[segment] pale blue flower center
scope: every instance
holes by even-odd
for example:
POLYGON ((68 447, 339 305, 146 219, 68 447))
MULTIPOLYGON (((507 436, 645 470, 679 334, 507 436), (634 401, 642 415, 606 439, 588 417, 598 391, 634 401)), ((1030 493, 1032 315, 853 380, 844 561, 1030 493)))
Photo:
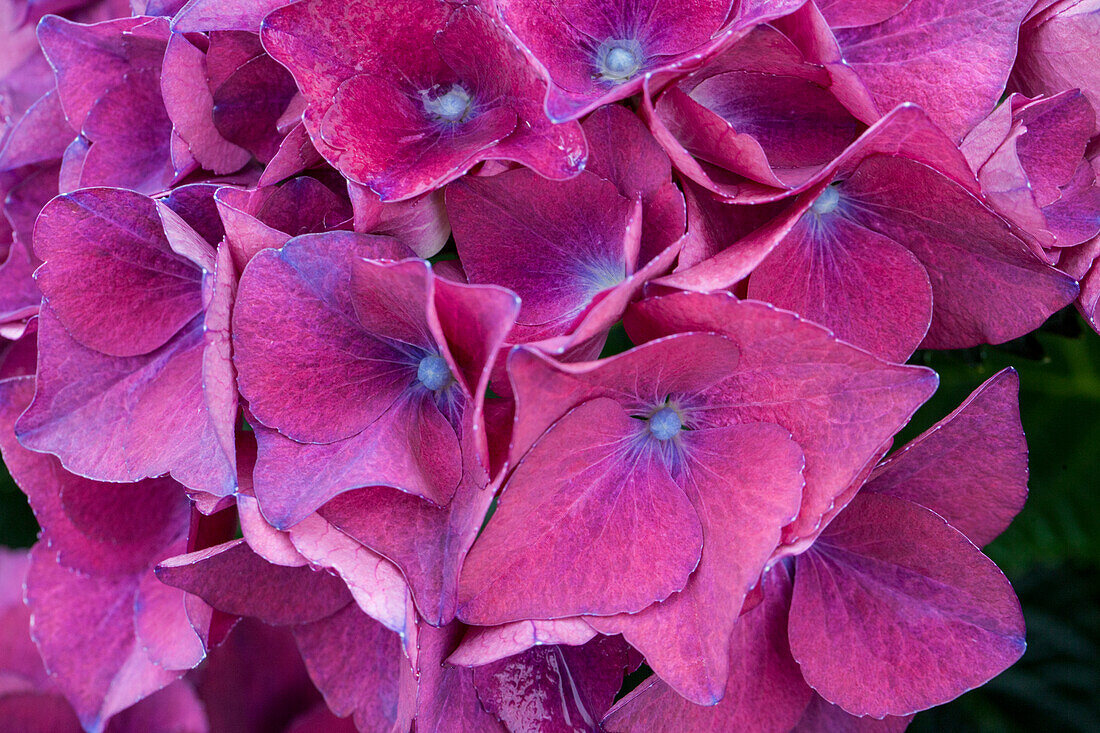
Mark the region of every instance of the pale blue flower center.
POLYGON ((417 371, 417 378, 428 390, 438 391, 448 386, 454 380, 445 358, 431 353, 420 360, 417 371))
POLYGON ((813 203, 811 207, 815 214, 820 215, 831 213, 837 208, 840 197, 839 193, 835 187, 829 185, 818 197, 813 203))
POLYGON ((633 77, 639 70, 642 64, 642 55, 640 46, 637 41, 627 40, 609 39, 603 43, 597 53, 597 69, 602 80, 616 83, 620 83, 633 77))
POLYGON ((421 96, 424 108, 427 113, 438 120, 455 123, 461 121, 468 115, 471 103, 471 98, 468 92, 460 85, 454 84, 445 92, 441 94, 433 94, 434 90, 421 91, 421 96))
POLYGON ((592 297, 599 293, 622 283, 626 278, 625 268, 621 262, 599 262, 583 267, 582 276, 589 284, 592 297))
POLYGON ((675 410, 670 407, 665 407, 653 414, 649 419, 649 427, 650 431, 658 440, 666 441, 672 438, 682 430, 682 422, 680 416, 675 410))

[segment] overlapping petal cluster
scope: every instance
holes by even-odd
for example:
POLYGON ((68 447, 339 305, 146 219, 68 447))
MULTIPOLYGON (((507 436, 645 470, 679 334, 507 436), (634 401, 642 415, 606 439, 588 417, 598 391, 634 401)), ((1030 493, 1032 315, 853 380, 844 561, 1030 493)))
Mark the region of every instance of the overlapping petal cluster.
POLYGON ((1000 343, 1028 333, 1071 302, 1098 328, 1100 213, 1096 58, 1100 6, 1076 0, 691 0, 392 0, 0 0, 0 450, 42 528, 34 549, 0 554, 0 716, 29 730, 146 731, 764 731, 903 730, 912 716, 992 679, 1024 653, 1023 615, 1008 580, 980 550, 1006 528, 1027 497, 1027 460, 1014 371, 999 372, 919 438, 891 451, 896 436, 938 385, 934 371, 905 363, 916 351, 1000 343))

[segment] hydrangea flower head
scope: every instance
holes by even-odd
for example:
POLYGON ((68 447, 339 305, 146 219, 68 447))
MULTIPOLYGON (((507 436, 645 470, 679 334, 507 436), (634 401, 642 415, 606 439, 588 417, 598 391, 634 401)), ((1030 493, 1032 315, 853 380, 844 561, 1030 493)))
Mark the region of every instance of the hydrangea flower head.
POLYGON ((33 549, 0 552, 0 725, 23 730, 166 733, 738 731, 903 731, 915 715, 987 682, 1024 653, 1023 613, 1007 579, 981 549, 1007 527, 1027 497, 1027 462, 1013 370, 998 372, 942 421, 891 453, 896 438, 939 383, 915 351, 996 345, 1028 334, 1071 303, 1095 326, 1100 292, 1100 147, 1097 143, 1097 0, 0 0, 0 455, 41 528, 33 549))

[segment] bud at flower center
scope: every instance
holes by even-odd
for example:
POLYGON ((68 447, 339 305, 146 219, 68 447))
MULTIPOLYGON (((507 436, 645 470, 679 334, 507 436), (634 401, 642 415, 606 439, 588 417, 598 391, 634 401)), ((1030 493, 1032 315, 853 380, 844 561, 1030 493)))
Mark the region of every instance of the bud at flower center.
POLYGON ((838 191, 834 186, 830 186, 825 189, 813 203, 811 207, 815 214, 821 215, 830 213, 836 209, 838 205, 840 196, 838 191))
POLYGON ((471 98, 468 92, 460 85, 454 83, 444 94, 433 94, 436 89, 420 92, 425 111, 431 116, 438 120, 454 123, 464 120, 469 113, 471 98))
POLYGON ((649 427, 650 431, 658 440, 667 441, 679 433, 682 428, 682 424, 680 416, 675 410, 670 407, 665 407, 653 414, 649 419, 649 427))
POLYGON ((417 379, 428 389, 434 391, 442 390, 452 382, 453 378, 446 360, 439 355, 431 354, 423 358, 419 363, 417 371, 417 379))
POLYGON ((607 40, 600 48, 597 55, 597 69, 602 80, 616 83, 620 83, 633 77, 641 67, 642 61, 641 49, 637 41, 629 40, 607 40))

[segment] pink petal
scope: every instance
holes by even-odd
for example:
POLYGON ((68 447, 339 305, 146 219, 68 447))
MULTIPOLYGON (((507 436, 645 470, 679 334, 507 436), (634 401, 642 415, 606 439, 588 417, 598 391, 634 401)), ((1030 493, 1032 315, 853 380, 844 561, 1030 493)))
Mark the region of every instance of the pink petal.
POLYGON ((636 615, 589 619, 591 624, 602 633, 619 633, 644 655, 656 674, 678 693, 696 704, 711 705, 722 699, 727 687, 730 657, 728 651, 745 595, 758 581, 765 563, 779 544, 782 526, 795 518, 801 500, 803 455, 786 430, 771 424, 747 424, 722 428, 696 429, 683 435, 684 466, 682 476, 675 476, 694 505, 703 526, 703 548, 701 562, 682 591, 636 615))
POLYGON ((14 170, 23 166, 61 159, 74 134, 64 115, 59 95, 54 88, 45 94, 10 128, 0 146, 0 170, 14 170))
MULTIPOLYGON (((1067 89, 1079 88, 1089 101, 1094 111, 1100 111, 1100 76, 1095 66, 1088 61, 1095 55, 1100 16, 1094 3, 1051 3, 1045 13, 1034 13, 1020 29, 1019 53, 1012 81, 1031 97, 1041 94, 1052 95, 1067 89)), ((1094 123, 1092 134, 1100 133, 1100 117, 1094 123)), ((1035 10, 1040 10, 1041 2, 1035 10)))
POLYGON ((547 646, 535 648, 518 655, 473 669, 473 676, 479 699, 487 712, 499 718, 509 729, 537 732, 565 731, 574 732, 597 730, 600 717, 606 711, 622 683, 624 671, 628 664, 627 646, 621 639, 601 637, 580 647, 547 646), (531 704, 534 700, 545 701, 540 705, 531 704))
POLYGON ((245 733, 268 733, 281 730, 300 714, 313 709, 316 704, 323 704, 307 673, 298 648, 290 630, 267 626, 253 619, 242 619, 224 643, 211 651, 208 661, 192 675, 210 722, 210 731, 229 731, 245 733))
POLYGON ((213 122, 221 136, 247 150, 261 162, 268 163, 277 152, 283 136, 277 130, 278 121, 297 91, 291 75, 267 54, 260 54, 241 64, 213 90, 213 122))
POLYGON ((358 729, 352 717, 344 718, 338 718, 323 702, 314 706, 311 710, 296 717, 287 729, 285 733, 357 733, 358 729))
POLYGON ((975 546, 938 516, 912 503, 879 494, 859 495, 823 532, 811 551, 798 559, 790 625, 791 650, 809 684, 823 697, 856 715, 907 715, 943 703, 983 683, 1015 662, 1025 649, 1021 608, 1006 577, 975 546))
POLYGON ((168 670, 190 670, 205 658, 206 652, 202 641, 192 627, 185 608, 184 593, 159 581, 153 573, 147 573, 142 576, 137 588, 133 603, 135 637, 139 646, 154 664, 168 670))
POLYGON ((42 299, 40 290, 33 276, 35 269, 40 263, 21 238, 16 237, 9 246, 5 260, 0 265, 0 323, 19 323, 35 314, 42 299))
POLYGON ((823 328, 761 303, 740 302, 727 295, 682 294, 650 299, 635 305, 625 320, 629 336, 637 343, 679 332, 707 330, 727 336, 738 346, 740 361, 731 381, 722 382, 708 399, 728 410, 726 421, 771 421, 789 430, 806 456, 805 487, 799 517, 784 529, 784 542, 813 535, 825 510, 881 456, 880 447, 899 430, 934 389, 938 380, 930 370, 889 364, 835 339, 823 328))
POLYGON ((343 582, 324 571, 315 571, 305 567, 291 568, 269 564, 250 550, 243 540, 235 540, 221 545, 165 560, 156 568, 157 576, 163 582, 198 596, 219 610, 236 615, 252 616, 272 625, 290 625, 306 623, 330 616, 351 602, 348 592, 343 582), (288 599, 297 599, 296 603, 289 603, 288 599))
MULTIPOLYGON (((4 695, 25 690, 49 690, 51 685, 40 655, 30 635, 31 610, 24 604, 24 585, 31 560, 29 550, 5 548, 0 551, 0 650, 3 654, 0 675, 4 695)), ((71 716, 76 729, 75 715, 71 716)))
POLYGON ((108 90, 96 101, 86 117, 81 132, 92 143, 82 164, 79 180, 82 186, 113 186, 129 188, 147 194, 159 192, 186 176, 195 167, 190 160, 177 161, 173 148, 172 125, 161 96, 159 73, 153 69, 127 73, 123 83, 108 90), (132 122, 134 113, 142 115, 145 124, 135 126, 132 122))
POLYGON ((556 618, 587 613, 603 615, 638 611, 682 588, 698 562, 703 538, 696 515, 682 489, 675 485, 657 452, 633 442, 644 438, 639 426, 617 403, 603 398, 587 401, 559 420, 519 463, 503 493, 497 511, 471 550, 459 582, 460 616, 466 622, 488 625, 530 618, 556 618))
POLYGON ((362 611, 403 638, 413 632, 413 612, 407 584, 397 567, 384 558, 376 554, 316 515, 312 515, 288 532, 294 547, 306 557, 314 568, 328 568, 336 572, 346 584, 358 606, 362 611))
POLYGON ((365 486, 389 486, 427 499, 438 505, 446 505, 453 495, 461 476, 460 445, 454 429, 430 397, 402 396, 384 413, 361 432, 348 438, 325 444, 301 444, 261 425, 254 425, 259 445, 259 455, 256 468, 256 495, 267 518, 279 529, 288 529, 340 493, 365 486))
POLYGON ((459 572, 468 550, 480 529, 494 494, 486 485, 485 477, 476 477, 476 462, 467 446, 464 461, 466 473, 449 506, 440 508, 418 497, 382 487, 367 488, 341 495, 321 508, 321 515, 339 529, 397 564, 407 578, 420 614, 432 625, 443 625, 454 619, 459 572))
POLYGON ((32 563, 26 590, 27 603, 32 609, 32 634, 51 676, 76 710, 86 730, 100 732, 109 717, 168 684, 179 676, 180 672, 169 672, 157 666, 147 657, 135 639, 133 621, 133 600, 138 584, 135 576, 86 576, 64 568, 46 543, 39 543, 32 553, 32 563))
POLYGON ((584 154, 583 136, 577 128, 550 126, 538 112, 538 82, 489 15, 473 7, 456 7, 421 1, 413 6, 328 7, 321 4, 283 8, 266 17, 262 34, 267 51, 291 69, 310 104, 302 118, 319 152, 352 180, 369 187, 386 200, 402 200, 422 194, 458 177, 477 162, 493 157, 514 158, 554 178, 568 177, 580 169, 584 154), (470 100, 467 116, 453 123, 436 118, 425 105, 426 95, 445 91, 457 83, 470 100))
POLYGON ((31 691, 21 691, 7 694, 0 698, 0 712, 6 725, 10 725, 13 731, 27 731, 40 730, 55 733, 80 733, 84 730, 71 705, 60 694, 31 691))
POLYGON ((795 187, 780 189, 746 180, 735 182, 713 178, 698 166, 657 116, 649 113, 647 120, 655 137, 672 157, 675 166, 698 184, 724 198, 737 203, 766 203, 806 191, 835 178, 846 178, 866 158, 876 155, 904 157, 930 166, 976 195, 979 191, 979 185, 962 154, 955 145, 929 118, 921 109, 911 104, 902 104, 884 115, 832 161, 795 187))
POLYGON ((416 198, 400 202, 383 203, 376 193, 349 180, 348 191, 354 213, 353 226, 354 231, 389 235, 402 242, 419 257, 427 258, 435 255, 446 245, 451 233, 444 206, 442 190, 416 198))
POLYGON ((58 93, 67 118, 74 129, 79 130, 93 107, 105 92, 118 84, 130 70, 159 70, 169 35, 167 19, 121 18, 100 23, 84 24, 54 16, 45 18, 37 33, 45 55, 56 72, 58 93))
POLYGON ((840 184, 841 198, 850 197, 855 207, 850 217, 861 225, 901 243, 915 255, 929 272, 935 305, 930 330, 923 344, 927 348, 957 348, 983 343, 1001 343, 1038 327, 1048 316, 1073 300, 1078 290, 1072 279, 1048 266, 1030 252, 1024 242, 1013 236, 1003 221, 962 188, 923 165, 897 158, 876 157, 864 161, 854 175, 840 184))
POLYGON ((231 253, 227 246, 220 246, 217 252, 213 278, 208 279, 205 296, 206 310, 203 324, 204 342, 202 369, 204 403, 225 462, 237 473, 235 433, 238 419, 238 395, 235 370, 232 362, 230 327, 232 307, 236 297, 237 281, 231 253))
POLYGON ((1027 447, 1020 421, 1018 400, 1019 378, 1014 370, 1006 369, 987 380, 952 413, 887 458, 872 474, 867 483, 868 490, 917 503, 937 513, 978 546, 986 545, 1003 531, 1023 506, 1027 496, 1027 447))
POLYGON ((1047 222, 1055 236, 1055 246, 1073 246, 1094 238, 1100 233, 1100 188, 1095 175, 1087 160, 1082 160, 1072 179, 1060 191, 1061 198, 1044 210, 1047 222))
POLYGON ((241 392, 258 420, 300 441, 328 442, 352 436, 378 419, 415 378, 415 364, 412 371, 394 369, 394 361, 403 354, 391 342, 375 338, 359 322, 350 292, 353 258, 388 253, 398 246, 391 240, 363 235, 343 236, 320 235, 295 239, 279 250, 264 250, 255 257, 243 273, 233 318, 235 358, 241 392), (309 374, 309 379, 288 379, 287 374, 309 374))
POLYGON ((298 123, 286 135, 280 143, 278 149, 264 170, 259 180, 259 186, 272 185, 320 164, 323 160, 314 147, 302 123, 298 123))
MULTIPOLYGON (((437 275, 435 279, 434 304, 441 331, 456 369, 455 378, 469 395, 473 395, 473 408, 469 417, 463 416, 464 423, 469 424, 477 455, 482 467, 488 470, 490 466, 488 437, 484 422, 485 398, 493 368, 507 338, 513 329, 521 304, 514 293, 499 287, 470 285, 451 282, 437 275)), ((462 440, 469 439, 464 428, 462 440)))
POLYGON ((177 681, 112 717, 107 728, 107 733, 206 733, 209 729, 205 708, 188 681, 177 681))
POLYGON ((563 180, 576 175, 584 169, 588 151, 584 132, 576 122, 560 124, 550 121, 543 112, 544 83, 526 56, 502 31, 488 13, 474 11, 469 7, 452 15, 445 30, 436 36, 435 43, 441 55, 453 69, 460 70, 470 69, 479 81, 486 84, 485 96, 507 101, 516 111, 519 121, 512 133, 495 145, 489 154, 494 159, 515 161, 552 180, 563 180))
POLYGON ((496 5, 501 19, 543 71, 549 82, 546 101, 547 114, 556 122, 577 119, 603 105, 636 94, 647 74, 677 71, 697 65, 736 32, 790 11, 796 3, 740 4, 731 24, 725 25, 731 4, 722 0, 708 0, 687 4, 645 2, 626 5, 601 3, 594 6, 576 0, 542 3, 531 0, 507 0, 496 5), (638 68, 623 80, 603 80, 599 66, 600 45, 615 40, 637 41, 638 68))
MULTIPOLYGON (((133 481, 170 472, 186 486, 222 496, 236 485, 236 473, 220 443, 213 420, 218 418, 208 412, 202 387, 203 329, 197 318, 168 343, 147 355, 128 357, 112 357, 87 349, 69 337, 49 306, 40 315, 39 347, 40 359, 35 400, 20 419, 16 430, 23 445, 58 455, 69 470, 101 480, 133 481)), ((234 405, 221 404, 219 409, 235 409, 234 405)))
POLYGON ((172 29, 177 33, 217 30, 231 30, 257 32, 265 15, 286 4, 285 0, 190 0, 173 18, 172 29))
POLYGON ((276 529, 270 525, 261 513, 256 499, 251 495, 239 494, 236 501, 242 535, 252 550, 258 555, 272 564, 294 567, 300 567, 309 563, 295 548, 288 533, 276 529))
POLYGON ((87 574, 125 575, 139 573, 160 558, 160 553, 186 531, 189 514, 184 488, 168 478, 148 479, 135 484, 100 483, 69 473, 54 456, 27 450, 16 441, 13 426, 16 419, 30 402, 34 389, 34 378, 26 377, 0 382, 0 445, 5 463, 13 478, 28 496, 37 520, 50 540, 51 546, 62 566, 87 574))
POLYGON ((492 715, 486 712, 478 699, 471 670, 452 666, 443 662, 453 651, 461 634, 461 625, 456 623, 439 629, 428 626, 421 626, 420 649, 417 664, 419 683, 416 717, 416 729, 432 730, 477 731, 481 733, 504 733, 507 729, 492 715))
POLYGON ((447 663, 458 666, 478 666, 510 657, 537 646, 565 645, 578 646, 586 643, 595 637, 597 632, 581 617, 550 620, 527 620, 489 627, 471 627, 456 650, 448 657, 447 663))
POLYGON ((728 646, 729 682, 720 701, 711 706, 696 705, 681 696, 657 676, 651 677, 617 703, 604 720, 602 725, 610 733, 657 730, 752 730, 764 733, 788 733, 806 708, 812 694, 790 654, 787 638, 787 618, 790 599, 790 580, 785 569, 775 569, 764 578, 764 601, 736 621, 728 646))
POLYGON ((592 398, 607 397, 630 409, 644 412, 671 394, 693 395, 729 378, 738 365, 739 351, 731 341, 713 333, 679 334, 652 344, 647 344, 604 360, 574 364, 563 364, 531 348, 514 349, 509 357, 508 368, 517 403, 510 455, 511 462, 517 461, 550 426, 571 409, 592 398))
POLYGON ((251 160, 251 153, 224 138, 215 126, 213 115, 214 100, 206 79, 204 54, 181 34, 175 33, 171 38, 167 47, 161 85, 164 103, 175 130, 184 140, 201 165, 217 174, 229 173, 238 170, 251 160))
POLYGON ((836 35, 845 60, 868 86, 880 108, 887 109, 905 101, 918 104, 957 141, 994 107, 1003 91, 1016 55, 1016 39, 1020 23, 1032 4, 1031 0, 1015 0, 994 3, 976 0, 914 0, 901 11, 878 25, 859 28, 837 29, 836 35), (980 59, 980 63, 960 63, 960 59, 971 61, 980 59))
POLYGON ((405 732, 412 722, 416 693, 415 679, 397 635, 365 614, 353 604, 327 618, 294 627, 294 635, 311 677, 323 693, 330 709, 339 716, 353 715, 359 730, 405 732))
POLYGON ((346 206, 332 191, 314 179, 303 177, 291 180, 280 186, 267 186, 250 192, 228 187, 218 189, 214 199, 225 226, 227 242, 233 252, 235 266, 240 272, 257 252, 267 248, 279 249, 293 236, 329 229, 348 217, 342 208, 346 206))
POLYGON ((33 376, 36 370, 37 350, 36 340, 37 332, 37 320, 33 317, 23 328, 23 333, 14 341, 9 341, 0 348, 0 380, 4 380, 14 377, 33 376))
POLYGON ((839 707, 830 703, 820 696, 815 694, 797 726, 792 729, 792 733, 901 733, 906 730, 913 716, 887 716, 881 720, 871 717, 858 717, 849 714, 839 707))
POLYGON ((1056 202, 1061 193, 1059 189, 1072 179, 1084 154, 1094 121, 1095 116, 1083 94, 1071 92, 1019 106, 1015 115, 1028 129, 1028 133, 1019 140, 1018 151, 1021 161, 1035 190, 1036 199, 1041 207, 1056 202))
POLYGON ((598 294, 623 281, 635 268, 638 243, 627 242, 634 205, 616 193, 615 186, 586 172, 567 182, 549 182, 530 171, 514 171, 487 178, 467 177, 447 188, 447 205, 461 261, 471 282, 501 285, 519 294, 522 304, 514 341, 568 333, 582 312, 598 294))
POLYGON ((882 22, 902 11, 912 0, 814 0, 832 28, 857 27, 870 25, 882 22))
POLYGON ((809 210, 754 271, 749 280, 748 296, 797 313, 808 319, 828 327, 839 337, 888 361, 903 362, 911 356, 926 335, 933 311, 932 287, 928 275, 918 259, 902 245, 854 223, 841 215, 821 215, 809 210), (883 282, 891 283, 890 288, 881 288, 883 282))
POLYGON ((162 346, 203 309, 200 266, 172 250, 152 200, 135 193, 121 190, 95 189, 59 197, 45 207, 36 226, 36 254, 46 262, 38 274, 38 284, 65 329, 84 346, 115 356, 137 356, 162 346), (96 288, 86 287, 90 273, 99 281, 96 288))
POLYGON ((599 109, 587 117, 583 125, 590 149, 589 160, 585 170, 614 183, 623 197, 650 199, 666 181, 671 179, 671 164, 667 156, 638 117, 622 106, 610 105, 599 109))
POLYGON ((794 44, 777 31, 762 26, 701 70, 663 93, 657 101, 654 112, 682 147, 700 159, 698 165, 678 157, 688 175, 698 180, 710 170, 717 178, 744 177, 775 188, 795 187, 805 182, 852 144, 865 126, 837 100, 826 70, 805 60, 794 44), (783 125, 772 124, 779 117, 787 122, 783 125))

